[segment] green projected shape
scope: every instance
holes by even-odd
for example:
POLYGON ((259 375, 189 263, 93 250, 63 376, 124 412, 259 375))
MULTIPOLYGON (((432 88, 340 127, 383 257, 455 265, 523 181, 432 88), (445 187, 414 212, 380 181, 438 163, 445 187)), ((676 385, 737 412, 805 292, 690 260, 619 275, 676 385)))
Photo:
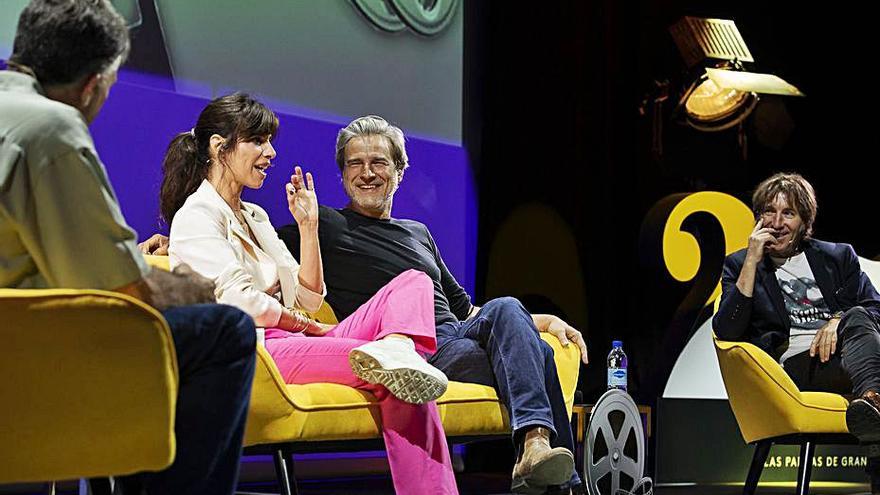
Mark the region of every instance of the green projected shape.
MULTIPOLYGON (((28 3, 29 0, 0 0, 0 58, 6 59, 11 52, 18 21, 21 12, 28 3)), ((132 28, 141 24, 141 15, 137 0, 112 0, 111 2, 114 6, 126 20, 128 27, 132 28)))
POLYGON ((406 29, 406 26, 393 10, 390 10, 385 0, 351 0, 353 5, 371 22, 378 28, 383 31, 395 33, 406 29))
POLYGON ((142 16, 138 0, 111 0, 111 2, 116 9, 123 17, 126 21, 127 27, 130 29, 140 26, 142 23, 142 16))
POLYGON ((457 6, 457 0, 434 0, 433 4, 429 7, 423 4, 422 0, 387 0, 400 18, 414 31, 425 36, 432 36, 441 32, 448 26, 455 14, 457 6))
POLYGON ((362 13, 367 20, 383 31, 395 33, 403 30, 409 27, 412 31, 425 36, 433 36, 445 30, 455 15, 458 0, 434 0, 430 2, 426 0, 351 0, 353 5, 362 13))
MULTIPOLYGON (((156 47, 155 56, 162 58, 177 92, 207 97, 238 90, 252 93, 274 104, 287 104, 286 111, 341 123, 357 115, 380 114, 415 134, 457 144, 461 142, 463 55, 463 9, 460 0, 261 0, 255 3, 232 0, 110 0, 125 19, 137 39, 165 44, 156 47), (382 29, 368 19, 379 19, 382 29)), ((28 0, 0 0, 0 58, 7 58, 11 52, 17 20, 28 0)))
POLYGON ((460 1, 450 15, 448 27, 431 38, 405 31, 393 33, 378 30, 347 0, 262 0, 253 4, 234 0, 213 0, 207 9, 205 1, 155 0, 177 89, 187 93, 209 96, 240 90, 328 115, 327 119, 341 122, 359 115, 380 114, 414 133, 454 143, 461 142, 463 55, 463 11, 460 1), (192 87, 184 86, 189 80, 194 83, 192 87), (211 94, 204 94, 206 85, 211 94))
POLYGON ((27 4, 29 0, 0 0, 0 58, 5 59, 10 55, 12 49, 14 38, 19 16, 21 12, 27 4))

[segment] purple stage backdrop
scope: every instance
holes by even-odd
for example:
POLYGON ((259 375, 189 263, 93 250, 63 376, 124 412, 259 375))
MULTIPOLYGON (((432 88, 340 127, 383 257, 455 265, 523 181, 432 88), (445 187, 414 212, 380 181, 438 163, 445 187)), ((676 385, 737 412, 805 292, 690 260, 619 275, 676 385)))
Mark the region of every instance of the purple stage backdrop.
MULTIPOLYGON (((167 145, 176 133, 189 131, 208 99, 183 95, 157 88, 155 82, 139 74, 123 72, 92 129, 98 151, 106 166, 126 218, 142 240, 154 232, 168 230, 158 222, 158 193, 161 181, 161 162, 167 145)), ((466 153, 462 147, 411 135, 406 143, 411 165, 395 197, 394 217, 414 219, 425 223, 432 232, 448 267, 469 293, 473 294, 477 230, 476 193, 466 153)), ((281 123, 279 133, 273 141, 278 155, 261 190, 245 191, 245 199, 259 204, 266 209, 276 227, 293 222, 286 205, 284 186, 296 163, 314 174, 320 203, 334 207, 344 207, 346 199, 334 157, 335 137, 344 120, 336 122, 287 113, 273 105, 281 123)))

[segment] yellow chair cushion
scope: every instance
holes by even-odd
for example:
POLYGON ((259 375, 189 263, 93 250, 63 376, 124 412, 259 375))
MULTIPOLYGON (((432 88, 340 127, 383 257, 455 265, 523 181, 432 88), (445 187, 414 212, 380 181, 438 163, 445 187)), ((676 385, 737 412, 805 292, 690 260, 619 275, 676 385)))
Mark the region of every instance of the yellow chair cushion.
POLYGON ((801 392, 780 365, 761 349, 749 343, 714 340, 723 379, 730 403, 743 437, 747 443, 774 437, 798 433, 847 433, 845 414, 849 402, 842 395, 820 392, 801 392))
POLYGON ((144 255, 145 261, 151 266, 168 271, 170 270, 170 261, 168 256, 160 255, 144 255))
MULTIPOLYGON (((378 438, 381 434, 379 412, 375 399, 371 394, 338 384, 318 383, 299 385, 285 385, 271 357, 263 347, 259 345, 257 365, 245 437, 245 446, 274 443, 378 438)), ((477 384, 450 382, 447 392, 436 401, 446 434, 450 436, 508 434, 510 430, 508 414, 498 398, 493 388, 477 384)), ((563 348, 555 337, 542 333, 542 338, 555 348, 557 367, 569 414, 571 412, 579 367, 580 351, 574 344, 563 348)))
POLYGON ((177 390, 177 366, 173 341, 165 320, 154 309, 128 296, 107 291, 62 289, 44 290, 0 289, 0 341, 3 349, 0 367, 0 483, 39 481, 128 474, 144 470, 161 470, 172 463, 175 451, 174 418, 177 390))

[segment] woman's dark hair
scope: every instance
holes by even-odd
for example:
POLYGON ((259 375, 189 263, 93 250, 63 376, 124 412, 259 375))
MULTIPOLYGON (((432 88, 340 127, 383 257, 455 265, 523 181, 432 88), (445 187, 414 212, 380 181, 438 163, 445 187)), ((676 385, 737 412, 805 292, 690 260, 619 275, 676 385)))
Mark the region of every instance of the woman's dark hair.
POLYGON ((32 0, 20 14, 10 61, 30 68, 42 85, 67 84, 78 80, 85 75, 105 72, 118 58, 125 59, 129 49, 129 34, 124 20, 107 0, 32 0))
POLYGON ((276 134, 279 122, 276 116, 270 109, 247 94, 237 93, 213 99, 202 111, 194 128, 190 131, 178 134, 170 143, 163 161, 163 178, 160 194, 160 206, 162 218, 170 225, 176 212, 180 209, 189 195, 196 191, 203 180, 207 178, 211 163, 209 148, 211 136, 216 134, 226 139, 225 143, 219 151, 217 159, 223 163, 227 155, 235 149, 237 143, 248 141, 257 137, 265 137, 276 134))

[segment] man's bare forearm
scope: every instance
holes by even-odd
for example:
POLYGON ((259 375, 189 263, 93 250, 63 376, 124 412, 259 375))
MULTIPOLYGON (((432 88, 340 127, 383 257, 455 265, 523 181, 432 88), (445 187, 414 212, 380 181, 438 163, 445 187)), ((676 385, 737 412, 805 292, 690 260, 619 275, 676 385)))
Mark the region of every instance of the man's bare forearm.
POLYGON ((143 301, 161 311, 171 307, 216 302, 213 282, 196 274, 187 268, 173 272, 153 268, 146 276, 139 280, 114 290, 130 295, 143 301))
POLYGON ((747 257, 743 265, 736 282, 736 286, 743 295, 747 297, 752 297, 754 289, 757 267, 758 262, 747 257))
POLYGON ((178 269, 173 272, 169 272, 154 268, 146 278, 147 283, 151 288, 151 293, 154 307, 163 309, 168 307, 217 302, 214 292, 214 283, 210 280, 199 275, 187 267, 183 270, 178 269))

